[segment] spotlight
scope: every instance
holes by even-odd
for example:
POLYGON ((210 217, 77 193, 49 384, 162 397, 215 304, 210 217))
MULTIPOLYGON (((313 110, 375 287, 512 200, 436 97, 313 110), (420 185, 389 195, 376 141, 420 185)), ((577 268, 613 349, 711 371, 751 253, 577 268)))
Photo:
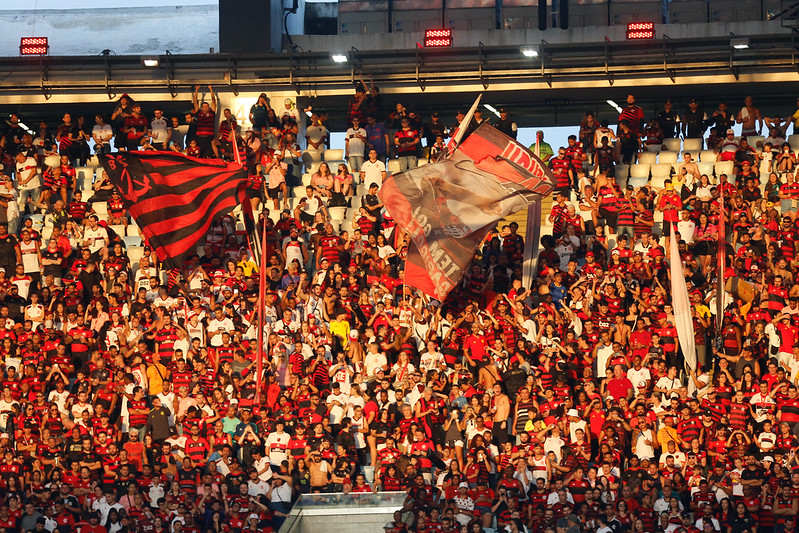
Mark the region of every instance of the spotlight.
POLYGON ((141 62, 144 67, 151 68, 157 68, 160 64, 160 59, 156 56, 142 56, 141 62))
POLYGON ((526 57, 530 58, 534 58, 539 56, 539 48, 536 46, 525 46, 521 48, 521 53, 526 57))
POLYGON ((734 38, 730 40, 730 47, 736 50, 741 50, 748 49, 750 44, 748 38, 734 38))
POLYGON ((20 41, 20 55, 47 55, 49 48, 49 42, 47 37, 22 37, 20 41))
POLYGON ((426 30, 423 43, 425 48, 444 47, 452 47, 453 45, 452 33, 451 29, 437 29, 435 30, 426 30))
POLYGON ((637 22, 633 23, 628 23, 626 33, 627 40, 651 40, 655 38, 655 33, 654 22, 637 22))
POLYGON ((348 58, 346 54, 342 53, 335 53, 331 55, 331 58, 334 62, 339 63, 344 63, 348 61, 348 58))

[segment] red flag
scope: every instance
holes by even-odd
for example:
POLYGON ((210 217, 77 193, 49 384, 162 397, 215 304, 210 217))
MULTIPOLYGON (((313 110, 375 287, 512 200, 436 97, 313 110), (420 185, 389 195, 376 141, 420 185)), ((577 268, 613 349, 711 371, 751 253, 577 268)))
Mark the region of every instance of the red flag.
POLYGON ((130 213, 140 227, 160 259, 180 267, 187 256, 194 253, 197 246, 204 240, 213 221, 229 212, 246 199, 247 172, 238 165, 215 159, 198 159, 171 152, 122 152, 101 156, 102 163, 112 182, 131 205, 130 213))
POLYGON ((465 140, 449 159, 426 165, 391 177, 385 181, 378 195, 395 222, 410 235, 412 243, 406 263, 406 282, 441 301, 459 281, 482 240, 498 220, 522 209, 554 188, 555 180, 547 168, 528 149, 484 122, 465 140))

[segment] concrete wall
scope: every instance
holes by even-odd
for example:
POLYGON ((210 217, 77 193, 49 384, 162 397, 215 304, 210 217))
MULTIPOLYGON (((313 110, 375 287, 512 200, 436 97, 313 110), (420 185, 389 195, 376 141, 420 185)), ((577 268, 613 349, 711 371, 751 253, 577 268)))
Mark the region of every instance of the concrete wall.
MULTIPOLYGON (((606 37, 613 41, 626 41, 626 26, 594 26, 592 27, 572 27, 567 30, 553 29, 542 32, 536 29, 529 29, 453 31, 454 47, 477 46, 480 41, 486 46, 499 45, 519 45, 540 43, 543 39, 552 44, 561 43, 602 42, 606 37)), ((368 50, 414 49, 422 37, 421 32, 401 32, 397 33, 307 36, 293 36, 294 42, 307 50, 318 51, 347 50, 351 47, 368 50)), ((729 37, 731 32, 742 36, 763 34, 790 33, 790 29, 782 28, 778 20, 767 22, 721 22, 705 24, 656 25, 656 35, 661 37, 665 34, 672 38, 690 38, 729 37)))
MULTIPOLYGON (((0 56, 11 57, 19 55, 20 36, 48 36, 50 45, 50 55, 97 55, 107 48, 119 55, 134 54, 163 54, 167 50, 174 54, 208 53, 211 48, 219 52, 219 5, 215 2, 211 4, 185 6, 167 5, 143 7, 122 7, 95 9, 64 9, 12 10, 0 8, 0 56)), ((292 0, 272 0, 272 28, 274 46, 279 49, 283 30, 283 6, 291 6, 292 0)), ((303 34, 304 28, 305 0, 300 0, 298 14, 288 16, 287 23, 290 34, 303 34)), ((193 0, 199 3, 209 0, 193 0)))

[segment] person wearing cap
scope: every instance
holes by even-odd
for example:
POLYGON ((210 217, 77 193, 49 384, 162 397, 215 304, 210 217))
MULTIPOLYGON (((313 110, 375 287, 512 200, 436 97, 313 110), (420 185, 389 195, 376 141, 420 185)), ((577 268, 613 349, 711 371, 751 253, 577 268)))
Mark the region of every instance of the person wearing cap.
POLYGON ((662 132, 663 138, 674 138, 678 132, 677 127, 680 122, 680 118, 674 107, 671 99, 666 99, 664 103, 663 109, 659 111, 655 117, 655 120, 658 124, 662 132))
POLYGON ((499 107, 499 116, 493 119, 491 123, 494 127, 503 133, 514 139, 517 139, 518 127, 515 121, 511 117, 508 109, 504 107, 499 107))
POLYGON ((702 138, 707 127, 707 123, 705 115, 696 98, 689 98, 688 107, 682 117, 681 128, 681 132, 684 138, 702 138))

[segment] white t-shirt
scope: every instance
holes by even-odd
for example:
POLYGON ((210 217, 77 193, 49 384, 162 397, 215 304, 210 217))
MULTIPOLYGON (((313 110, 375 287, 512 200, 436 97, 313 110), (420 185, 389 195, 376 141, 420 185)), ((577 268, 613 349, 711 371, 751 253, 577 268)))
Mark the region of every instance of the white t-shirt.
POLYGON ((365 142, 360 138, 358 136, 365 138, 367 137, 366 131, 362 128, 355 129, 351 127, 346 131, 346 137, 348 148, 348 154, 351 156, 357 156, 364 157, 365 142))
POLYGON ((640 370, 636 370, 633 366, 627 372, 627 378, 630 380, 634 387, 638 387, 639 383, 643 381, 646 382, 651 379, 651 375, 649 371, 646 367, 642 367, 640 370))
POLYGON ((104 143, 108 143, 113 136, 113 130, 110 124, 104 124, 103 126, 95 125, 92 130, 92 135, 96 142, 98 138, 104 143))
POLYGON ((693 237, 696 224, 692 221, 684 221, 682 220, 677 223, 677 229, 680 234, 681 239, 685 241, 687 245, 693 243, 693 237))
MULTIPOLYGON (((208 322, 208 329, 209 335, 216 331, 222 330, 230 333, 234 330, 234 325, 231 319, 227 317, 222 318, 224 319, 218 320, 215 317, 208 322)), ((222 345, 222 335, 217 335, 212 337, 210 343, 214 348, 222 345)))
POLYGON ((170 135, 168 129, 166 120, 162 118, 160 119, 155 118, 151 121, 150 128, 152 132, 152 143, 164 143, 168 140, 170 135))
POLYGON ((383 174, 386 170, 386 167, 383 161, 377 160, 374 162, 367 160, 362 163, 361 170, 364 174, 364 182, 367 186, 373 183, 377 183, 378 185, 382 185, 383 178, 383 174))
POLYGON ((23 163, 16 162, 16 177, 18 184, 21 177, 28 178, 28 174, 32 171, 34 171, 34 177, 25 184, 19 185, 19 189, 24 190, 34 189, 40 187, 41 187, 41 180, 36 162, 33 157, 27 157, 23 163))
POLYGON ((105 228, 98 226, 95 229, 87 228, 84 233, 84 239, 90 242, 88 247, 92 253, 99 251, 105 246, 105 239, 108 239, 108 234, 105 228))

